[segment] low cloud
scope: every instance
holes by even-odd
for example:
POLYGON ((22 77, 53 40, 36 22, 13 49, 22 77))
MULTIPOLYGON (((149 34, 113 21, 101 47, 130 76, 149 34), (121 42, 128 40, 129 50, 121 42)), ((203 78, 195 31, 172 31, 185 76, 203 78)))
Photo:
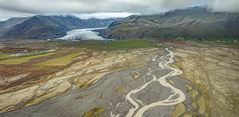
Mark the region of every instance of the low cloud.
POLYGON ((239 12, 239 0, 210 0, 208 1, 208 5, 212 10, 216 11, 220 11, 233 12, 239 12))
POLYGON ((144 14, 145 13, 158 13, 166 10, 173 9, 181 8, 191 6, 194 0, 0 0, 0 8, 19 12, 30 13, 86 13, 107 12, 123 12, 140 13, 144 14))
POLYGON ((14 11, 2 9, 0 7, 0 21, 6 20, 12 17, 26 17, 36 15, 36 14, 29 13, 25 13, 21 12, 21 13, 14 11))
POLYGON ((204 5, 210 7, 213 11, 218 11, 239 12, 239 0, 0 0, 0 18, 6 15, 14 15, 18 16, 20 15, 24 16, 27 14, 65 14, 97 14, 108 13, 107 18, 110 14, 115 15, 122 15, 120 14, 127 16, 125 13, 130 14, 130 13, 137 14, 154 14, 164 12, 170 10, 189 7, 199 5, 204 5), (5 14, 4 11, 7 11, 5 14), (6 13, 10 12, 9 14, 6 13))

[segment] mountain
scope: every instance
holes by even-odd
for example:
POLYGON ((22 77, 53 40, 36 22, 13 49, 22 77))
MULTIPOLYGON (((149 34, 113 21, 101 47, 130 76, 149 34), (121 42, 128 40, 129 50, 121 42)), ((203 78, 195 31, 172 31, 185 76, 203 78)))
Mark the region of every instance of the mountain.
POLYGON ((5 21, 0 22, 0 30, 6 29, 11 27, 17 24, 21 23, 29 18, 30 17, 23 17, 21 18, 11 18, 5 21))
POLYGON ((134 15, 119 21, 113 22, 109 27, 109 29, 104 32, 104 36, 106 36, 109 38, 119 39, 132 38, 146 38, 169 39, 173 39, 177 38, 182 39, 198 39, 202 40, 217 39, 217 40, 224 39, 239 39, 239 13, 214 12, 213 12, 206 8, 202 7, 191 7, 193 8, 181 9, 167 12, 162 14, 154 15, 138 16, 134 15))
POLYGON ((26 18, 12 18, 4 22, 0 22, 0 38, 3 39, 48 39, 61 37, 65 35, 67 31, 73 30, 74 29, 91 28, 106 27, 112 23, 114 21, 116 21, 116 19, 85 19, 87 20, 80 19, 74 16, 44 16, 39 15, 35 16, 26 18))
POLYGON ((0 21, 0 28, 2 26, 4 22, 2 21, 0 21))
POLYGON ((10 28, 15 25, 19 24, 28 19, 28 17, 24 17, 22 18, 11 18, 5 21, 1 21, 0 24, 0 37, 6 32, 8 28, 10 28))

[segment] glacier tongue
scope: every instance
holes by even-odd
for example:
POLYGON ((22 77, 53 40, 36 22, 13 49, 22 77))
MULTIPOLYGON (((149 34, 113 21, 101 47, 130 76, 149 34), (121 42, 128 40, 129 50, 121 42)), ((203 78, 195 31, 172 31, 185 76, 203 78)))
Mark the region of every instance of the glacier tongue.
POLYGON ((106 29, 104 28, 88 28, 86 29, 77 29, 66 32, 68 33, 63 37, 58 38, 58 39, 65 40, 73 40, 71 41, 78 40, 104 40, 106 39, 100 36, 99 37, 99 33, 94 31, 94 30, 101 29, 106 29))

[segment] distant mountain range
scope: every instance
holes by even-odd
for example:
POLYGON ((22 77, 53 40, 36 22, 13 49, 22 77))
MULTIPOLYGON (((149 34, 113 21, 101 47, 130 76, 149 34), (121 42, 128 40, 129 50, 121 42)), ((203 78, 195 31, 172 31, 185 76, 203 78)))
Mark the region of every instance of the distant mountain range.
POLYGON ((110 25, 108 30, 104 34, 105 37, 117 39, 134 38, 145 38, 168 39, 196 39, 205 40, 214 39, 218 40, 233 39, 231 40, 239 39, 239 13, 214 12, 212 12, 206 8, 202 7, 194 7, 190 8, 171 11, 161 14, 157 15, 135 16, 131 16, 122 20, 114 22, 110 25))
POLYGON ((109 26, 112 22, 116 21, 118 19, 88 19, 84 20, 74 16, 45 16, 37 15, 37 16, 21 18, 12 18, 8 20, 0 22, 0 39, 47 39, 58 38, 63 36, 66 35, 66 32, 75 29, 92 28, 105 27, 109 26))
POLYGON ((0 39, 52 39, 61 37, 65 36, 67 31, 78 29, 91 28, 110 27, 104 31, 105 30, 98 30, 104 38, 110 38, 116 39, 139 38, 145 38, 168 39, 181 39, 185 40, 189 39, 204 40, 239 40, 239 13, 213 12, 204 7, 191 7, 191 8, 175 10, 160 14, 156 15, 147 15, 139 16, 135 15, 122 19, 89 19, 85 20, 72 16, 43 16, 39 15, 31 17, 19 18, 12 18, 8 20, 0 22, 0 39))

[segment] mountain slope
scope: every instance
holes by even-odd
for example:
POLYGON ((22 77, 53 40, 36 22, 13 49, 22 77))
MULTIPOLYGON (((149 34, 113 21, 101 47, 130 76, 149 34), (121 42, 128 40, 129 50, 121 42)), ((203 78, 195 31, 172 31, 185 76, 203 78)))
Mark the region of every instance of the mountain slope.
POLYGON ((11 18, 5 21, 0 22, 0 29, 6 29, 11 27, 15 25, 23 22, 29 18, 30 17, 23 17, 21 18, 11 18))
MULTIPOLYGON (((4 22, 0 21, 0 27, 2 27, 2 26, 4 22)), ((0 28, 0 29, 1 29, 2 28, 0 28)))
POLYGON ((73 16, 43 16, 37 15, 39 16, 34 16, 24 20, 24 21, 16 23, 9 23, 10 26, 7 28, 3 28, 3 24, 2 26, 2 30, 0 30, 0 38, 5 39, 42 39, 57 38, 65 35, 67 31, 75 29, 87 28, 106 27, 111 23, 117 19, 93 19, 83 20, 73 16))
POLYGON ((106 33, 109 38, 121 39, 128 38, 148 38, 169 39, 175 38, 194 39, 198 39, 202 40, 207 39, 239 39, 239 13, 211 12, 205 8, 201 7, 193 7, 187 9, 171 11, 163 14, 158 15, 140 16, 131 16, 123 20, 112 23, 106 33))
POLYGON ((5 21, 1 21, 0 24, 0 38, 3 33, 4 33, 10 28, 14 26, 23 22, 29 18, 30 17, 25 17, 21 18, 11 18, 5 21))

